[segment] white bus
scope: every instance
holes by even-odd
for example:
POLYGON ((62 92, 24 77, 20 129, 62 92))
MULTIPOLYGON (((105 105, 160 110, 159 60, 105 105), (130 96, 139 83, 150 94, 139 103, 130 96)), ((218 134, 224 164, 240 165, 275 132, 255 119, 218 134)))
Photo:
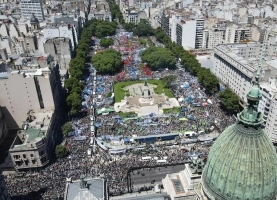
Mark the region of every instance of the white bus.
POLYGON ((167 160, 157 160, 157 163, 167 163, 167 160))
POLYGON ((90 147, 87 151, 88 156, 90 157, 91 155, 91 151, 90 147))
POLYGON ((149 157, 143 157, 139 160, 142 161, 147 161, 152 160, 152 157, 148 156, 149 157))
POLYGON ((90 146, 93 146, 94 141, 94 137, 90 137, 90 146))

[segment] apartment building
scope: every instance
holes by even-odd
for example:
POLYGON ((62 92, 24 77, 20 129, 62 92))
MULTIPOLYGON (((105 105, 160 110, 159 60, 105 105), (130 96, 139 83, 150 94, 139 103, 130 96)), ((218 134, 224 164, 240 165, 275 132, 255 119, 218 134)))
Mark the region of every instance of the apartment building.
POLYGON ((44 14, 42 3, 42 1, 40 0, 20 0, 20 4, 21 16, 23 19, 28 20, 31 18, 32 14, 33 14, 41 21, 45 19, 44 14))
POLYGON ((202 48, 212 49, 216 47, 217 45, 222 44, 225 42, 225 37, 226 29, 224 28, 212 28, 214 29, 204 30, 203 35, 203 39, 202 48))
POLYGON ((34 168, 38 168, 46 166, 52 158, 54 154, 53 155, 54 148, 58 140, 61 133, 61 118, 58 113, 54 113, 54 109, 42 109, 42 110, 35 112, 31 110, 26 114, 26 118, 22 126, 22 129, 18 131, 16 137, 13 142, 9 150, 9 152, 16 170, 24 170, 34 168))
MULTIPOLYGON (((265 129, 265 130, 269 135, 270 139, 275 143, 277 143, 277 77, 276 75, 272 75, 269 80, 269 82, 261 82, 260 85, 260 90, 262 93, 262 99, 260 100, 259 107, 259 111, 262 112, 264 121, 265 129)), ((276 61, 274 61, 275 63, 276 65, 276 61)))
MULTIPOLYGON (((259 56, 261 48, 261 44, 257 42, 242 44, 226 44, 218 45, 214 50, 214 64, 211 70, 218 78, 222 84, 227 86, 235 92, 239 97, 241 101, 241 104, 245 104, 246 100, 246 95, 252 87, 252 81, 256 74, 259 60, 259 56)), ((262 66, 260 82, 260 88, 263 94, 259 109, 263 114, 265 122, 265 129, 273 141, 277 141, 277 102, 275 99, 276 95, 276 84, 277 62, 276 58, 277 48, 277 44, 273 45, 268 45, 264 54, 266 59, 262 62, 262 66)))
POLYGON ((0 86, 2 89, 2 94, 0 97, 0 101, 1 109, 5 117, 6 122, 9 129, 18 129, 26 119, 26 115, 30 110, 37 111, 43 109, 53 109, 59 107, 61 103, 63 97, 63 93, 61 85, 59 70, 59 65, 54 63, 53 62, 51 57, 45 57, 45 60, 42 56, 43 61, 45 61, 47 67, 41 68, 40 65, 27 65, 27 63, 21 66, 18 66, 18 70, 10 72, 4 72, 0 73, 0 86))
POLYGON ((226 30, 225 39, 225 43, 239 43, 240 41, 251 40, 251 26, 240 26, 236 24, 232 24, 232 25, 227 26, 226 30))
POLYGON ((176 42, 179 46, 180 45, 184 47, 184 49, 190 50, 188 49, 198 49, 202 48, 203 40, 204 24, 204 20, 202 19, 195 19, 191 18, 189 19, 183 18, 178 24, 177 22, 176 30, 176 34, 177 34, 176 38, 176 42))

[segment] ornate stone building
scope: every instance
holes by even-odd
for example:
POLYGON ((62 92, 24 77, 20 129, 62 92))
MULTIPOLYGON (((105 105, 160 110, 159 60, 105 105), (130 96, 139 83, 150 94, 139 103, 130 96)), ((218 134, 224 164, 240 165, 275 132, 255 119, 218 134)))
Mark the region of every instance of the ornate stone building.
POLYGON ((243 111, 238 114, 238 121, 233 125, 227 128, 216 141, 210 150, 209 156, 202 175, 201 199, 214 200, 271 200, 276 199, 277 171, 277 159, 276 150, 266 133, 264 132, 262 124, 263 124, 262 116, 258 109, 259 101, 263 95, 259 89, 260 68, 259 68, 253 87, 247 95, 247 105, 243 111))

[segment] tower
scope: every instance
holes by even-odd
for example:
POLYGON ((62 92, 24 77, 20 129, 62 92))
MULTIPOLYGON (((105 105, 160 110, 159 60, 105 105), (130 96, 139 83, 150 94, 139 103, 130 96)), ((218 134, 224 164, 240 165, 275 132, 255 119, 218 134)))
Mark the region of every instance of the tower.
POLYGON ((259 89, 259 82, 261 70, 261 63, 265 46, 265 41, 262 48, 257 74, 251 89, 247 96, 247 105, 243 111, 239 113, 237 122, 226 129, 215 142, 210 151, 208 159, 202 175, 202 191, 201 191, 203 199, 220 200, 231 200, 235 199, 242 200, 276 200, 277 168, 277 157, 275 148, 267 135, 264 131, 262 126, 263 122, 261 114, 258 110, 258 105, 262 95, 259 89))
POLYGON ((32 15, 30 19, 30 23, 33 30, 38 30, 40 28, 39 21, 36 17, 34 13, 32 13, 32 15))

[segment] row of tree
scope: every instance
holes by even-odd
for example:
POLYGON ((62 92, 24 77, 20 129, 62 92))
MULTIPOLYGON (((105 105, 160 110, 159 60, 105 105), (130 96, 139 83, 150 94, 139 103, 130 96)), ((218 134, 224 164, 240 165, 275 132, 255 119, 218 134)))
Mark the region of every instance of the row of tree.
MULTIPOLYGON (((201 67, 201 65, 196 58, 195 55, 189 53, 188 51, 184 50, 182 46, 176 44, 176 43, 171 41, 171 39, 161 28, 157 28, 155 31, 155 35, 157 40, 165 45, 165 47, 171 50, 175 56, 175 57, 179 59, 184 68, 190 72, 193 75, 197 77, 199 81, 206 90, 206 92, 210 93, 211 94, 218 92, 219 84, 219 82, 215 75, 213 75, 209 69, 201 67)), ((239 99, 237 95, 229 89, 225 90, 227 91, 220 92, 219 96, 221 101, 222 101, 222 104, 227 111, 232 112, 237 112, 239 108, 239 99)))
POLYGON ((82 31, 81 36, 76 49, 76 57, 70 60, 69 67, 70 78, 65 81, 65 86, 68 91, 68 95, 66 100, 68 105, 70 108, 70 114, 73 115, 77 114, 81 108, 82 99, 81 95, 84 85, 79 81, 82 79, 86 63, 90 62, 90 59, 88 55, 90 51, 90 47, 93 43, 92 36, 102 38, 107 36, 114 35, 116 30, 116 22, 108 22, 94 19, 85 23, 84 27, 82 31))
POLYGON ((205 88, 208 93, 212 93, 212 94, 218 91, 218 87, 219 83, 216 77, 211 73, 209 69, 203 68, 196 58, 195 55, 190 54, 188 51, 184 50, 182 46, 178 45, 174 42, 172 42, 170 37, 160 28, 157 28, 155 32, 156 38, 159 42, 162 42, 165 46, 166 48, 170 49, 176 58, 179 59, 184 68, 189 71, 192 75, 197 76, 200 82, 205 88))

